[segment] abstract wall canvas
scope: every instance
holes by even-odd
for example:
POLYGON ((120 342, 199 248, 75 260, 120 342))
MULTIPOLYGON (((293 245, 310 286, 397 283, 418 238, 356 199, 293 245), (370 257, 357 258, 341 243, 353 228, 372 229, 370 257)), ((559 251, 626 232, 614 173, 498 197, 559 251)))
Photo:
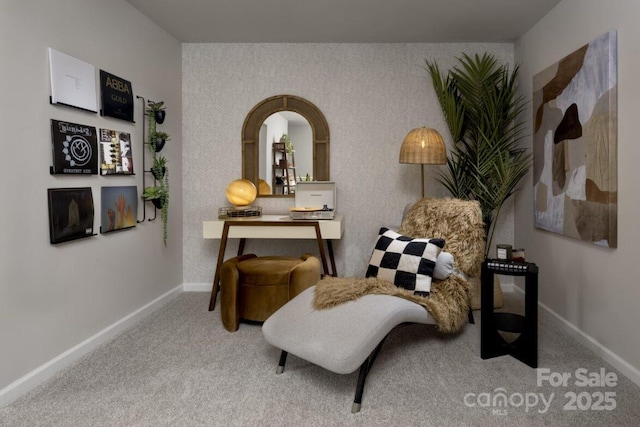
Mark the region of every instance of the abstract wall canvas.
POLYGON ((101 187, 101 233, 107 233, 113 231, 135 227, 137 222, 136 220, 137 214, 137 203, 138 199, 136 186, 115 186, 111 187, 101 187))
POLYGON ((601 36, 534 76, 533 81, 533 149, 534 216, 536 227, 610 248, 617 248, 617 62, 616 31, 611 31, 601 36))
POLYGON ((83 187, 81 188, 56 188, 48 189, 48 197, 49 217, 50 239, 50 243, 57 243, 93 236, 94 210, 92 191, 90 187, 83 187))

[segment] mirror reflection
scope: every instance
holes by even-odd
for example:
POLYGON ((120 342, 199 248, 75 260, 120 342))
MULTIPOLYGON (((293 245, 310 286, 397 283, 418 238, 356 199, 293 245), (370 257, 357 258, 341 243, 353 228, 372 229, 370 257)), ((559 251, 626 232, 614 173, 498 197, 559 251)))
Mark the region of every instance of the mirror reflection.
POLYGON ((258 189, 258 197, 294 197, 296 184, 300 180, 329 181, 330 136, 328 124, 322 112, 308 100, 294 95, 276 95, 263 100, 254 106, 245 119, 242 129, 242 178, 253 182, 258 189))
POLYGON ((259 136, 259 160, 258 164, 259 176, 259 195, 290 195, 295 193, 296 182, 313 180, 313 136, 310 124, 302 115, 292 111, 282 111, 270 115, 261 126, 259 136))

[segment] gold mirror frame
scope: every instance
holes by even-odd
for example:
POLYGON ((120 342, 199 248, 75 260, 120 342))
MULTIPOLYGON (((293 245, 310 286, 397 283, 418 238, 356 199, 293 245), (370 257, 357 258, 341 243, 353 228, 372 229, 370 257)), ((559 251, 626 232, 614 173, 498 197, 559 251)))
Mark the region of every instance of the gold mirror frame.
MULTIPOLYGON (((249 113, 245 119, 242 129, 242 177, 251 181, 258 187, 259 173, 259 135, 262 124, 270 115, 282 111, 292 111, 301 115, 309 122, 312 131, 313 149, 313 176, 315 181, 329 181, 329 129, 327 121, 321 111, 313 104, 303 98, 291 95, 278 95, 266 99, 257 104, 249 113)), ((258 195, 258 197, 293 197, 293 194, 287 195, 272 195, 258 195)))

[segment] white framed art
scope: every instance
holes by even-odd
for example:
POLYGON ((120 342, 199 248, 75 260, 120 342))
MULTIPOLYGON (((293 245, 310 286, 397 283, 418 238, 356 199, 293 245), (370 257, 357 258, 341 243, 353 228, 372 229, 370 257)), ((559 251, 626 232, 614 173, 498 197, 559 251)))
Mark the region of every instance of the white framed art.
POLYGON ((95 66, 49 47, 50 76, 51 80, 51 97, 50 102, 54 104, 65 105, 97 113, 97 102, 95 72, 95 66))

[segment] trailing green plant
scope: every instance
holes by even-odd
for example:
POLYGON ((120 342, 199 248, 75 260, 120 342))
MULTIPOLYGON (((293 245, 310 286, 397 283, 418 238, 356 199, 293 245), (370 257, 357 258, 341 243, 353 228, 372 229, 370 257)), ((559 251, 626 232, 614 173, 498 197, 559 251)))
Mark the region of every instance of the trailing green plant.
POLYGON ((158 152, 161 150, 164 145, 164 143, 168 142, 171 138, 166 132, 153 130, 149 134, 149 144, 153 151, 158 152), (163 141, 160 144, 159 141, 163 141))
POLYGON ((158 180, 155 186, 151 187, 146 187, 142 195, 142 198, 152 202, 156 208, 160 209, 160 217, 163 224, 163 242, 166 247, 167 245, 168 229, 168 218, 169 196, 168 169, 165 172, 161 180, 158 180))
POLYGON ((493 55, 485 53, 481 56, 463 54, 462 58, 458 58, 459 63, 444 76, 435 62, 426 61, 426 66, 454 143, 447 160, 447 171, 440 175, 439 180, 455 198, 472 199, 479 201, 482 209, 486 238, 485 256, 488 255, 500 210, 507 199, 517 191, 519 182, 526 175, 531 164, 531 154, 519 144, 524 137, 525 121, 520 117, 527 102, 519 94, 517 84, 518 66, 499 65, 493 55))
POLYGON ((148 127, 147 140, 145 143, 148 147, 152 157, 152 165, 150 171, 153 175, 155 180, 155 186, 145 188, 143 193, 142 198, 153 202, 154 206, 160 210, 160 216, 163 223, 163 243, 167 247, 168 227, 169 185, 168 177, 169 173, 167 165, 167 161, 165 157, 157 154, 160 150, 166 141, 170 140, 169 136, 166 132, 156 131, 156 123, 162 123, 165 117, 164 102, 157 102, 148 101, 148 107, 145 111, 148 121, 148 127), (157 142, 162 140, 162 146, 157 142))
POLYGON ((156 156, 153 160, 152 168, 152 173, 156 180, 162 180, 166 172, 167 163, 168 163, 167 159, 163 156, 156 156))
POLYGON ((149 113, 154 113, 158 111, 164 111, 166 108, 163 101, 157 102, 153 102, 155 101, 148 100, 147 103, 147 107, 146 112, 149 113))
POLYGON ((149 117, 153 117, 155 122, 159 124, 163 123, 166 116, 165 106, 163 101, 159 102, 154 102, 150 100, 147 103, 147 108, 145 111, 149 117))

